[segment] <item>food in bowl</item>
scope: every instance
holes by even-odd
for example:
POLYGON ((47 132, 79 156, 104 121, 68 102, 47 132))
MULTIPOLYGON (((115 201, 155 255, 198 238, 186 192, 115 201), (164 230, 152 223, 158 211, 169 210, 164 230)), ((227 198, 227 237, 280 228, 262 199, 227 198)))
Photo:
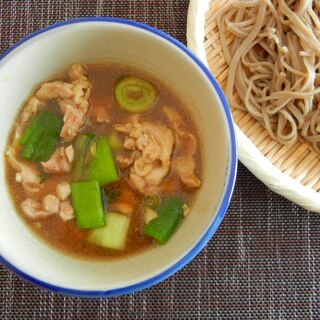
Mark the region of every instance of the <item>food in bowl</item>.
MULTIPOLYGON (((0 166, 0 221, 0 261, 19 275, 40 286, 59 293, 95 297, 102 297, 120 295, 143 289, 160 282, 179 270, 193 259, 213 236, 223 219, 230 202, 235 181, 237 165, 237 151, 231 113, 225 98, 219 86, 206 67, 183 45, 171 37, 155 29, 138 23, 120 19, 104 18, 90 18, 69 21, 44 29, 24 40, 6 53, 0 61, 0 87, 1 113, 0 122, 4 135, 0 136, 0 154, 4 165, 6 161, 6 155, 8 134, 19 109, 41 83, 64 78, 52 76, 58 75, 76 62, 97 63, 116 63, 133 66, 149 73, 152 77, 135 76, 142 78, 153 85, 157 92, 158 85, 151 78, 159 79, 179 97, 188 115, 194 122, 199 138, 197 152, 201 154, 201 171, 196 173, 201 182, 190 203, 190 213, 178 226, 170 239, 163 245, 150 246, 147 250, 117 259, 81 259, 72 254, 65 254, 49 245, 33 233, 16 212, 7 182, 5 166, 0 166)), ((126 137, 118 132, 118 136, 123 142, 126 137)), ((145 117, 146 113, 139 113, 138 116, 145 117)))
POLYGON ((52 246, 66 253, 88 259, 106 259, 129 255, 159 244, 165 244, 188 213, 202 181, 201 146, 196 126, 184 105, 168 87, 145 71, 128 65, 116 63, 89 64, 73 63, 66 72, 42 84, 33 92, 16 117, 8 141, 6 152, 7 183, 17 211, 35 233, 52 246))
POLYGON ((312 144, 315 151, 320 152, 319 116, 320 98, 320 42, 319 38, 320 30, 320 6, 318 0, 306 1, 268 1, 260 0, 250 1, 232 0, 226 2, 219 11, 214 13, 216 17, 220 40, 224 58, 229 67, 226 89, 226 95, 231 107, 249 112, 256 119, 262 123, 272 138, 284 144, 291 145, 299 139, 303 139, 312 144))

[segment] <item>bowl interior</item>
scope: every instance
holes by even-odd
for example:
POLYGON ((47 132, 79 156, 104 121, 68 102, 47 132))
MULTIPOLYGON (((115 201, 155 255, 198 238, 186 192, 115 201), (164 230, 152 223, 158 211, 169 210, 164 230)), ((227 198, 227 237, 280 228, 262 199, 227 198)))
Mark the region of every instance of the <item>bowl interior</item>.
MULTIPOLYGON (((103 21, 88 21, 79 23, 67 24, 40 34, 23 43, 0 61, 0 124, 2 131, 8 133, 17 111, 36 85, 64 70, 74 61, 91 62, 120 62, 142 68, 159 78, 176 93, 189 109, 200 131, 203 153, 203 184, 189 215, 168 243, 127 258, 108 262, 83 261, 60 253, 49 247, 31 233, 20 218, 16 215, 5 185, 3 163, 0 168, 0 254, 8 261, 27 274, 40 280, 61 287, 79 290, 107 290, 129 286, 149 279, 163 272, 173 266, 195 247, 216 218, 215 224, 223 215, 216 217, 226 190, 226 182, 229 176, 233 152, 230 143, 230 133, 222 105, 210 81, 193 59, 171 42, 147 30, 130 25, 103 21)), ((0 152, 2 164, 7 136, 2 134, 0 140, 0 152)))

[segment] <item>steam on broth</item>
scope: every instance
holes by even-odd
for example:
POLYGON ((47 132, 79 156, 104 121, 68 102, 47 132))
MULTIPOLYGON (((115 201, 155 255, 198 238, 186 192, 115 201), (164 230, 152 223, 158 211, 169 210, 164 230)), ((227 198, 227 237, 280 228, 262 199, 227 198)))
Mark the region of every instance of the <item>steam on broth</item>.
POLYGON ((36 234, 52 246, 66 253, 84 258, 107 259, 135 253, 157 244, 165 244, 188 213, 196 192, 201 187, 201 151, 198 134, 192 119, 180 101, 165 85, 142 70, 119 64, 94 64, 84 65, 76 63, 69 67, 68 71, 54 80, 42 84, 27 101, 17 116, 8 139, 6 159, 7 184, 17 211, 36 234))

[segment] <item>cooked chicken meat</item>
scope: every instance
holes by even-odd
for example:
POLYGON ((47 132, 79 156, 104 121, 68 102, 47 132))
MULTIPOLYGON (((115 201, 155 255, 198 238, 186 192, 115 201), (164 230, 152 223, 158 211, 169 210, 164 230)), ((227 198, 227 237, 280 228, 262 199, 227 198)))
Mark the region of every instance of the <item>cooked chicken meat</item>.
POLYGON ((88 98, 89 100, 91 84, 86 77, 86 68, 78 63, 72 65, 69 69, 69 75, 73 82, 69 83, 61 81, 54 81, 45 83, 39 88, 35 94, 36 99, 40 101, 47 101, 52 99, 56 99, 64 116, 64 124, 60 135, 65 141, 70 142, 74 139, 85 123, 89 105, 88 98))
POLYGON ((65 103, 63 104, 63 108, 65 108, 64 119, 63 117, 64 122, 64 126, 62 128, 60 135, 66 142, 72 142, 75 137, 82 127, 85 122, 87 109, 82 110, 78 108, 78 106, 72 101, 72 102, 67 104, 65 103))
POLYGON ((68 100, 63 102, 63 100, 59 103, 61 110, 64 115, 64 125, 61 131, 60 135, 66 142, 71 142, 79 132, 85 123, 89 105, 88 98, 89 100, 91 84, 83 75, 78 81, 74 81, 73 92, 73 100, 68 99, 68 100))
POLYGON ((39 218, 42 218, 57 214, 65 221, 70 220, 75 218, 73 206, 69 200, 61 201, 56 195, 52 194, 47 194, 39 200, 28 198, 24 200, 21 204, 21 208, 24 214, 29 218, 35 220, 39 218))
POLYGON ((132 156, 126 157, 117 156, 118 163, 123 167, 130 166, 129 180, 133 187, 140 192, 146 195, 151 195, 156 193, 158 187, 167 175, 170 169, 172 155, 174 143, 174 136, 172 130, 163 125, 150 122, 139 122, 138 117, 133 117, 129 123, 123 124, 116 124, 115 128, 117 131, 126 135, 125 144, 124 146, 128 149, 133 150, 137 149, 141 152, 136 158, 132 159, 132 156), (128 146, 128 140, 129 142, 129 149, 128 146))
POLYGON ((58 213, 60 206, 60 201, 55 195, 49 194, 42 198, 42 201, 43 209, 48 212, 54 214, 54 213, 58 213))
POLYGON ((181 141, 184 150, 184 154, 175 159, 174 163, 174 167, 180 177, 181 180, 187 187, 194 188, 200 187, 201 181, 196 175, 195 170, 195 166, 194 155, 197 149, 197 143, 195 137, 191 134, 187 134, 181 141))
POLYGON ((66 200, 69 197, 71 193, 71 188, 70 183, 66 182, 62 182, 58 184, 57 183, 56 189, 56 193, 58 198, 62 201, 66 200))
POLYGON ((71 171, 73 161, 74 157, 74 150, 71 144, 70 146, 66 147, 61 147, 56 150, 51 157, 47 162, 41 162, 45 172, 48 173, 58 174, 67 173, 71 171))
POLYGON ((60 205, 60 209, 59 213, 58 213, 61 218, 65 221, 71 220, 75 218, 74 210, 72 205, 71 204, 69 200, 65 200, 67 201, 62 201, 60 205))
POLYGON ((35 95, 39 100, 43 101, 47 101, 51 99, 57 98, 66 99, 72 98, 74 94, 73 91, 73 86, 70 84, 65 82, 59 81, 54 81, 52 82, 44 83, 38 90, 35 95))
POLYGON ((6 152, 6 154, 8 161, 12 168, 13 168, 17 171, 15 177, 16 181, 22 184, 26 192, 37 192, 39 191, 41 187, 40 182, 40 173, 36 167, 31 163, 26 161, 20 160, 22 161, 18 161, 15 156, 14 149, 11 147, 9 147, 6 152))
POLYGON ((86 66, 83 65, 79 63, 75 63, 70 66, 68 71, 69 77, 73 80, 77 80, 81 79, 81 78, 86 76, 87 72, 86 66))
POLYGON ((46 217, 53 214, 49 212, 44 210, 40 201, 35 200, 30 198, 28 198, 21 203, 21 208, 23 212, 27 217, 31 219, 35 219, 43 217, 46 217))
POLYGON ((181 147, 184 151, 182 155, 175 159, 173 166, 177 172, 181 180, 187 187, 194 188, 198 188, 201 184, 201 180, 197 176, 195 172, 195 165, 194 156, 197 150, 197 143, 196 139, 193 134, 186 131, 183 127, 183 121, 180 115, 174 110, 166 106, 162 109, 165 114, 169 120, 173 125, 176 138, 177 145, 181 147))
POLYGON ((25 106, 22 110, 19 120, 15 121, 14 125, 15 127, 13 139, 12 143, 12 147, 19 146, 19 141, 21 138, 23 132, 27 124, 32 118, 33 116, 37 114, 42 104, 39 99, 34 96, 32 96, 27 102, 25 106))
POLYGON ((188 187, 192 188, 196 188, 200 187, 201 183, 201 180, 196 176, 195 171, 195 163, 193 157, 190 155, 185 155, 181 156, 176 159, 174 164, 179 176, 180 176, 181 181, 188 187))

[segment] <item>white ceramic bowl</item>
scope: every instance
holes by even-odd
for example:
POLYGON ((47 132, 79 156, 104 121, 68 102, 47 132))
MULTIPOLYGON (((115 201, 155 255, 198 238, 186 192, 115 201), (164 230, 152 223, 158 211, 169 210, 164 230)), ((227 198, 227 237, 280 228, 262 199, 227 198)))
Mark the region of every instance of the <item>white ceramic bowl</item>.
POLYGON ((189 262, 205 245, 216 231, 222 220, 229 204, 235 181, 237 165, 237 153, 232 118, 225 98, 218 84, 204 65, 181 43, 164 33, 148 26, 127 20, 108 18, 85 18, 61 23, 36 32, 9 49, 0 59, 0 125, 2 132, 0 139, 0 155, 3 162, 7 135, 18 110, 35 86, 58 72, 65 70, 74 61, 91 62, 106 62, 111 61, 133 65, 144 69, 161 79, 186 103, 200 130, 203 152, 203 184, 189 215, 166 245, 153 248, 139 254, 123 259, 107 262, 84 261, 61 253, 49 247, 35 236, 15 212, 6 188, 3 163, 0 169, 0 261, 22 277, 36 284, 59 293, 93 297, 111 296, 128 293, 148 287, 168 277, 189 262))

